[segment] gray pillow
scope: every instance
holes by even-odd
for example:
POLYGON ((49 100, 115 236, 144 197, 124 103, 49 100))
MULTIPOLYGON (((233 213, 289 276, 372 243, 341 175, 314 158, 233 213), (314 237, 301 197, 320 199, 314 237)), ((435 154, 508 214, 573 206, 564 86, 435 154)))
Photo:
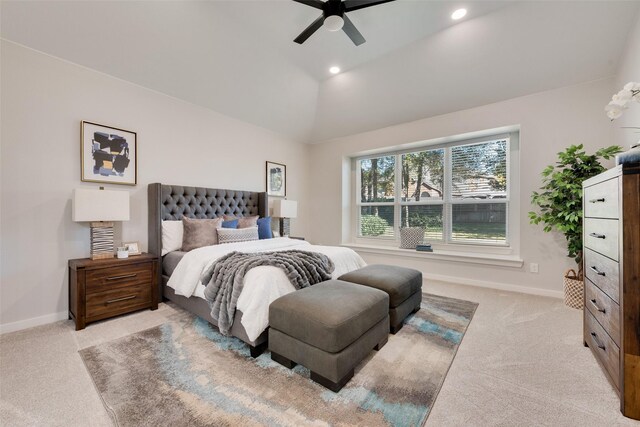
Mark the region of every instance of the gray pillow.
POLYGON ((231 229, 221 228, 217 230, 219 243, 221 244, 228 243, 250 241, 259 240, 258 227, 251 227, 240 229, 231 229))
POLYGON ((218 244, 217 232, 217 228, 221 227, 223 219, 221 218, 209 219, 193 219, 185 217, 182 218, 184 230, 183 234, 182 251, 187 252, 196 248, 218 244))

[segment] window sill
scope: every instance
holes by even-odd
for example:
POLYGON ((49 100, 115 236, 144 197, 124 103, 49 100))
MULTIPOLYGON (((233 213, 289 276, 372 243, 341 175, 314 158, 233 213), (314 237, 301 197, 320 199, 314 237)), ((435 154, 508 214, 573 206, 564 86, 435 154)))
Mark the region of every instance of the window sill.
POLYGON ((516 268, 522 268, 524 261, 517 256, 511 255, 487 254, 464 252, 441 250, 436 249, 434 252, 422 252, 414 250, 372 245, 346 243, 341 245, 350 248, 358 252, 374 254, 395 256, 405 258, 411 258, 460 262, 487 265, 516 268))

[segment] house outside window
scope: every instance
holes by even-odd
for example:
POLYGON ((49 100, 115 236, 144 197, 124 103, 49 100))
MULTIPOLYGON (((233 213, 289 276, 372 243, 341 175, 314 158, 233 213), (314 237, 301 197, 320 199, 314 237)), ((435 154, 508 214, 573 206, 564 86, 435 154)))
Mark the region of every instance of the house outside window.
POLYGON ((399 230, 403 227, 422 227, 425 231, 425 242, 446 247, 465 246, 466 251, 472 246, 510 248, 515 237, 513 207, 517 189, 512 188, 515 173, 514 148, 517 152, 518 132, 439 145, 431 145, 413 149, 360 157, 355 160, 356 184, 356 225, 355 236, 357 241, 393 245, 399 242, 399 230))

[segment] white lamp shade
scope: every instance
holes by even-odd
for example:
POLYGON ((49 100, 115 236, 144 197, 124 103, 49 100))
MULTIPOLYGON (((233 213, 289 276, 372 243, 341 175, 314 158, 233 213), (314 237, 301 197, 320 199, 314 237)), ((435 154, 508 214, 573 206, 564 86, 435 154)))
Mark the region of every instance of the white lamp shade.
POLYGON ((72 220, 76 222, 107 221, 125 221, 129 220, 129 192, 125 191, 102 190, 88 189, 74 189, 72 204, 72 220))
POLYGON ((297 202, 289 200, 282 199, 278 199, 273 201, 273 216, 281 218, 297 218, 297 202))

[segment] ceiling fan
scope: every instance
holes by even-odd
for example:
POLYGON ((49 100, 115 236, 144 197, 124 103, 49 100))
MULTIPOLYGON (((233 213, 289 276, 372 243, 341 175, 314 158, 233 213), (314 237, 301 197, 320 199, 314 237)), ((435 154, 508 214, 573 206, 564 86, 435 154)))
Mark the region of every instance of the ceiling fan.
POLYGON ((306 28, 294 41, 299 44, 303 43, 315 32, 323 25, 330 31, 338 31, 342 29, 357 47, 366 41, 362 35, 356 28, 352 22, 345 13, 393 1, 395 0, 329 0, 325 1, 315 0, 293 0, 300 3, 322 10, 322 15, 306 28))

